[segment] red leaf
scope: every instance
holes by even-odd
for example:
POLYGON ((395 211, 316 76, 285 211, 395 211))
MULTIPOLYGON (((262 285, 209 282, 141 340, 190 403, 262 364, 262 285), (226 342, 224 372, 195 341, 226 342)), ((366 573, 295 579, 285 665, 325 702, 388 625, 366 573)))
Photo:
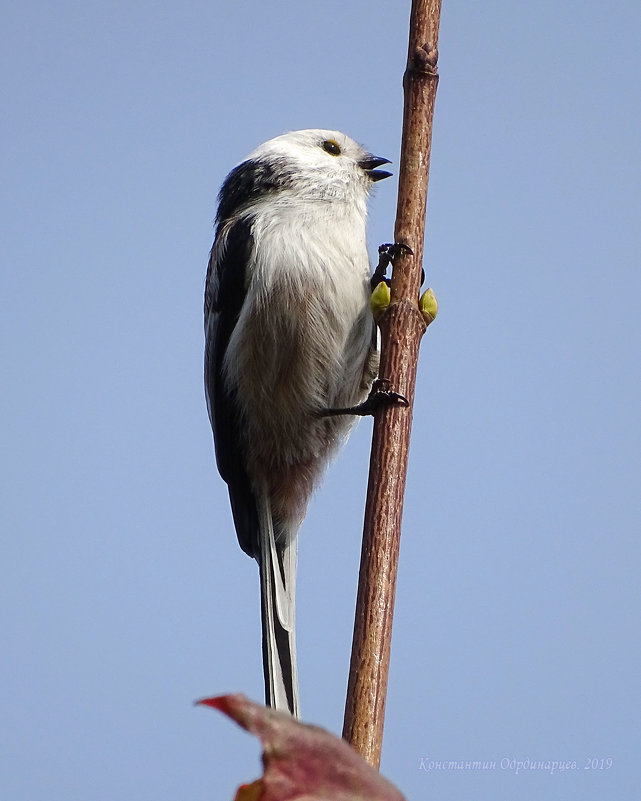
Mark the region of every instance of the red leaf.
POLYGON ((263 706, 251 701, 241 694, 204 699, 197 703, 218 709, 262 741, 264 774, 261 780, 239 788, 236 801, 405 801, 399 791, 364 760, 350 745, 321 728, 300 723, 289 715, 263 706))

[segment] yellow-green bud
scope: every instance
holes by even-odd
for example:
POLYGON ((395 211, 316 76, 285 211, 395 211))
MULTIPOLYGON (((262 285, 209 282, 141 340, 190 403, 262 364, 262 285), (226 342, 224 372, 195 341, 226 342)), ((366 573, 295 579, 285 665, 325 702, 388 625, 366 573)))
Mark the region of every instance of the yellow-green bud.
POLYGON ((382 313, 386 310, 390 303, 391 298, 390 289, 385 281, 381 281, 372 292, 370 299, 370 306, 375 320, 379 319, 382 313))
POLYGON ((434 320, 437 315, 438 309, 438 304, 432 288, 428 288, 419 299, 419 308, 428 326, 434 320))

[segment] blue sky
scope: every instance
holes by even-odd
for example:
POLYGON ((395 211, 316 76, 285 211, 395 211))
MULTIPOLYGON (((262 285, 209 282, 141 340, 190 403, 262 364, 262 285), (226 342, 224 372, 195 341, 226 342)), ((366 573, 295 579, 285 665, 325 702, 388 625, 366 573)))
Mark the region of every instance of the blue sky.
MULTIPOLYGON (((217 475, 202 388, 202 291, 218 188, 228 170, 260 142, 294 127, 338 128, 398 163, 409 1, 337 3, 27 3, 3 10, 0 289, 2 454, 1 548, 0 787, 10 801, 224 799, 259 771, 257 744, 221 717, 190 705, 198 697, 232 690, 262 697, 257 569, 237 546, 224 485, 217 475)), ((639 346, 641 176, 638 59, 641 7, 635 2, 445 3, 440 40, 440 74, 430 182, 425 269, 441 307, 422 344, 402 545, 382 770, 413 801, 634 798, 638 794, 640 725, 639 586, 641 464, 639 346), (497 762, 494 771, 421 771, 421 760, 497 762), (513 772, 504 760, 576 761, 576 770, 513 772), (612 759, 611 769, 587 769, 592 760, 612 759)), ((327 475, 301 531, 298 620, 303 717, 339 733, 347 678, 371 422, 363 421, 327 475)), ((393 235, 395 178, 380 184, 371 203, 370 252, 393 235)))

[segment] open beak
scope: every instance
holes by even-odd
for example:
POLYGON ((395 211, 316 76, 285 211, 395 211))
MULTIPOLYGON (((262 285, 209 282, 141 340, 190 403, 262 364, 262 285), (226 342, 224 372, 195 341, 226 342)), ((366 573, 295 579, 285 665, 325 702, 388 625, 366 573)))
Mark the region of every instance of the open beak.
POLYGON ((372 181, 378 181, 389 177, 393 174, 384 170, 376 169, 382 165, 392 163, 387 159, 370 155, 359 162, 359 166, 363 169, 372 181))

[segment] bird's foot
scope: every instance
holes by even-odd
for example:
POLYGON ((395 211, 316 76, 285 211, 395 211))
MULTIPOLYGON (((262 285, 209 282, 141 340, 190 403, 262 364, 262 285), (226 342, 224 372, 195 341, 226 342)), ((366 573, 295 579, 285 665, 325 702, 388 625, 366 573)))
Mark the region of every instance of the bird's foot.
POLYGON ((371 289, 374 290, 382 281, 389 285, 390 279, 386 277, 387 270, 392 261, 397 258, 402 254, 413 255, 412 249, 408 246, 402 243, 387 243, 379 246, 378 250, 379 256, 379 261, 371 279, 371 289))
POLYGON ((367 398, 363 402, 352 407, 340 409, 328 409, 323 411, 322 416, 354 415, 359 416, 363 416, 374 415, 378 409, 386 406, 398 404, 405 407, 409 406, 409 402, 405 396, 389 389, 390 380, 383 378, 378 378, 374 382, 367 398))

